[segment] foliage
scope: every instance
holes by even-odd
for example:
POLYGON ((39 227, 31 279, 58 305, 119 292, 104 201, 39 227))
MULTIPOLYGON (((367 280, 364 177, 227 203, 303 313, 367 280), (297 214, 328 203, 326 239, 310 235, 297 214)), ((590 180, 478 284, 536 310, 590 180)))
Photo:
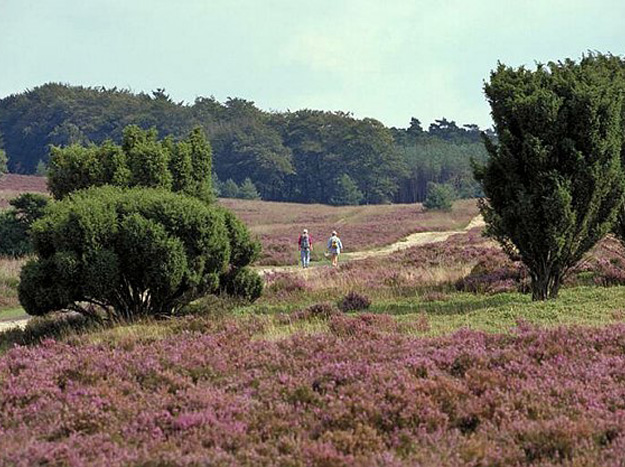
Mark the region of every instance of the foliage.
POLYGON ((109 140, 99 145, 82 146, 76 144, 61 148, 52 146, 48 176, 49 188, 55 198, 61 199, 73 191, 93 186, 110 185, 125 187, 137 186, 170 189, 209 201, 213 200, 211 169, 211 148, 199 128, 192 130, 185 139, 176 144, 170 136, 159 142, 155 128, 145 131, 133 124, 124 129, 121 147, 109 140))
POLYGON ((39 160, 35 168, 35 170, 34 174, 37 176, 43 177, 47 177, 48 173, 48 167, 46 163, 42 160, 39 160))
POLYGON ((260 199, 260 195, 256 187, 248 176, 243 182, 238 189, 238 197, 242 199, 258 200, 260 199))
POLYGON ((221 196, 225 198, 239 198, 239 188, 236 183, 230 178, 225 181, 221 188, 221 196))
POLYGON ((169 315, 177 312, 192 300, 219 289, 221 276, 243 270, 258 252, 258 247, 250 239, 242 224, 222 208, 210 206, 196 199, 160 190, 136 188, 130 190, 107 186, 78 192, 53 205, 47 216, 35 223, 32 229, 35 251, 38 256, 23 267, 19 289, 19 298, 25 310, 32 315, 41 315, 58 310, 73 310, 88 316, 115 316, 127 319, 144 315, 169 315))
MULTIPOLYGON (((263 199, 328 204, 335 196, 336 177, 347 174, 356 184, 367 204, 393 201, 403 203, 422 202, 425 198, 427 182, 452 183, 460 197, 473 197, 480 189, 472 178, 469 163, 471 156, 482 160, 486 155, 476 125, 458 125, 452 120, 441 117, 424 130, 419 119, 412 118, 407 129, 387 128, 374 119, 356 119, 350 113, 303 110, 282 113, 261 111, 253 102, 238 98, 228 98, 223 104, 212 97, 198 97, 193 104, 174 103, 162 88, 150 94, 136 94, 124 89, 93 88, 50 83, 0 100, 0 130, 4 135, 11 171, 33 173, 39 161, 49 162, 49 147, 102 145, 107 139, 122 144, 124 129, 130 125, 156 129, 160 135, 172 135, 172 141, 178 142, 194 128, 200 128, 209 138, 213 147, 214 171, 222 181, 231 178, 238 186, 249 176, 263 199)), ((183 180, 189 178, 189 147, 171 151, 170 170, 183 180)), ((149 145, 150 165, 145 168, 154 171, 162 154, 155 145, 149 145)), ((200 170, 193 165, 198 180, 207 180, 199 172, 209 173, 206 165, 200 170)), ((199 186, 195 196, 206 197, 205 187, 199 186)))
POLYGON ((424 207, 429 210, 451 211, 456 197, 454 190, 450 185, 440 184, 430 182, 428 185, 428 193, 424 203, 424 207))
POLYGON ((408 175, 402 180, 396 201, 407 203, 412 202, 423 202, 427 195, 428 184, 431 182, 453 186, 454 190, 460 198, 473 198, 483 196, 479 183, 473 178, 471 160, 481 163, 486 161, 488 154, 482 142, 475 142, 473 139, 466 141, 459 137, 446 140, 425 136, 416 140, 415 144, 399 147, 408 168, 408 175))
POLYGON ((308 110, 302 110, 297 112, 275 117, 273 123, 281 132, 284 143, 292 151, 295 170, 297 175, 287 187, 290 199, 298 201, 328 203, 334 194, 335 175, 346 174, 356 183, 363 196, 363 203, 382 203, 392 200, 398 188, 397 179, 404 173, 405 169, 402 159, 394 144, 392 133, 379 122, 373 119, 356 120, 349 114, 338 112, 334 113, 308 110))
POLYGON ((8 171, 8 159, 5 151, 1 148, 0 149, 0 176, 8 171))
POLYGON ((330 202, 334 205, 358 205, 364 199, 363 193, 359 190, 357 185, 349 175, 343 173, 336 182, 335 193, 330 202))
POLYGON ((33 193, 25 193, 9 201, 12 208, 4 211, 0 212, 0 255, 17 257, 26 255, 32 252, 32 246, 29 233, 31 225, 45 214, 45 210, 49 203, 49 198, 44 195, 33 193))
POLYGON ((612 79, 612 73, 602 56, 589 55, 577 63, 570 61, 540 65, 533 71, 523 68, 513 69, 500 64, 485 87, 499 139, 498 144, 485 140, 490 157, 485 166, 476 167, 476 176, 482 184, 487 199, 480 207, 488 226, 488 233, 499 242, 512 257, 518 255, 526 266, 531 279, 532 296, 536 300, 556 297, 565 275, 595 243, 609 231, 622 204, 624 185, 620 156, 623 145, 622 111, 623 81, 612 79))
POLYGON ((254 271, 248 268, 242 268, 232 272, 224 274, 221 278, 221 290, 230 295, 243 298, 248 301, 254 301, 262 295, 263 287, 263 279, 254 271))

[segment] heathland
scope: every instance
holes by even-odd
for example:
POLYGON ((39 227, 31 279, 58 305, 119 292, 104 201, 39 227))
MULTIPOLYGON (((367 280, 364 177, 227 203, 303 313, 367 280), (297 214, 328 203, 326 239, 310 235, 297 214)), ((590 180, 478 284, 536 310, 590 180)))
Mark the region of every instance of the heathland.
MULTIPOLYGON (((263 245, 263 254, 255 266, 264 272, 265 293, 253 304, 218 296, 195 301, 175 319, 95 324, 75 315, 33 318, 24 330, 15 328, 0 335, 1 465, 195 465, 209 462, 224 465, 619 465, 625 445, 624 396, 625 266, 621 244, 609 235, 569 274, 558 301, 532 302, 525 292, 528 286, 527 272, 482 235, 482 226, 465 229, 478 214, 474 200, 457 201, 451 213, 425 211, 420 204, 334 207, 241 200, 219 200, 244 220, 263 245), (356 252, 376 251, 418 232, 456 232, 443 241, 418 245, 356 260, 356 252), (311 269, 297 268, 297 234, 308 227, 317 245, 311 269), (337 229, 347 250, 338 268, 332 268, 322 253, 330 230, 337 229)), ((23 260, 3 259, 0 263, 0 315, 6 320, 21 315, 15 292, 23 260)), ((7 198, 28 188, 12 186, 7 198)))

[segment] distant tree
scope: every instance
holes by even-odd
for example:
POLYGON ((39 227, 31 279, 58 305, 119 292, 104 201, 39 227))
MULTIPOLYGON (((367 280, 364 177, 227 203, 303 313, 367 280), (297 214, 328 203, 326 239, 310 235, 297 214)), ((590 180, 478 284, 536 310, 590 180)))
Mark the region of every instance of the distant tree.
POLYGON ((6 155, 6 152, 2 149, 0 149, 0 175, 7 173, 8 169, 8 159, 6 155))
POLYGON ((48 214, 33 225, 32 229, 36 258, 27 263, 22 270, 18 292, 20 301, 27 313, 39 316, 53 311, 72 310, 93 318, 114 317, 129 319, 147 315, 172 315, 198 297, 221 290, 239 293, 247 298, 256 299, 262 289, 262 279, 245 267, 257 256, 259 249, 242 224, 222 208, 190 197, 161 190, 141 188, 125 189, 107 186, 80 191, 52 205, 48 214))
POLYGON ((221 195, 225 198, 239 198, 239 188, 237 184, 233 180, 229 178, 223 185, 221 195))
POLYGON ((131 182, 132 186, 137 186, 172 189, 173 177, 169 167, 171 155, 168 150, 167 146, 158 141, 157 136, 157 132, 155 128, 145 131, 135 125, 130 125, 124 129, 124 135, 122 145, 123 149, 127 156, 128 164, 131 174, 131 182))
POLYGON ((185 141, 175 144, 172 137, 167 137, 163 143, 171 155, 169 164, 172 177, 172 190, 176 192, 182 192, 190 194, 196 192, 195 186, 193 182, 193 167, 191 146, 185 141))
POLYGON ((189 194, 205 201, 212 201, 214 198, 212 190, 212 172, 213 168, 212 157, 212 149, 201 128, 195 127, 183 142, 189 145, 192 170, 191 187, 189 194))
POLYGON ((48 185, 54 197, 60 199, 73 191, 92 186, 111 185, 123 187, 141 186, 148 187, 159 187, 185 193, 208 202, 213 200, 211 172, 211 150, 200 129, 193 130, 185 139, 176 143, 170 135, 159 142, 155 129, 144 131, 137 126, 129 126, 124 131, 124 137, 122 147, 109 140, 98 146, 93 144, 87 147, 76 145, 63 148, 52 147, 48 177, 48 185))
POLYGON ((67 195, 73 191, 82 189, 97 184, 101 181, 101 170, 94 146, 89 147, 85 147, 78 145, 72 145, 64 148, 52 147, 51 152, 48 174, 48 187, 54 198, 60 199, 67 195))
POLYGON ((336 183, 335 195, 331 198, 331 204, 336 205, 358 205, 362 201, 364 197, 361 191, 359 190, 357 185, 349 175, 343 173, 336 183))
POLYGON ((404 162, 408 168, 407 176, 403 178, 399 193, 396 199, 399 202, 424 202, 427 195, 428 185, 431 182, 453 186, 455 191, 460 198, 474 198, 482 195, 481 188, 473 176, 471 161, 474 160, 479 163, 484 163, 488 155, 483 143, 461 142, 450 142, 439 139, 425 138, 413 146, 400 148, 404 162))
POLYGON ((590 55, 577 63, 570 60, 538 66, 535 72, 524 68, 513 69, 500 64, 492 73, 485 89, 499 141, 495 143, 485 138, 490 157, 485 165, 476 167, 476 176, 481 183, 486 197, 480 208, 487 224, 487 233, 498 241, 511 256, 518 256, 529 270, 533 300, 556 298, 565 275, 597 241, 609 231, 623 202, 624 182, 620 156, 623 145, 622 109, 623 85, 604 64, 601 56, 590 55))
POLYGON ((42 160, 39 160, 39 161, 36 166, 35 173, 36 176, 43 177, 47 176, 48 172, 48 168, 46 163, 42 160))
POLYGON ((258 200, 261 199, 260 195, 254 184, 250 178, 246 178, 240 186, 238 190, 238 197, 244 199, 258 200))
POLYGON ((212 189, 214 198, 217 198, 222 196, 222 190, 223 184, 219 179, 216 173, 214 172, 213 171, 212 178, 212 189))
POLYGON ((30 238, 30 229, 33 223, 44 215, 49 204, 49 198, 45 195, 33 193, 25 193, 9 201, 11 208, 0 212, 0 255, 18 257, 23 256, 32 252, 32 244, 30 238))
POLYGON ((456 198, 456 194, 452 186, 445 184, 441 184, 430 182, 428 185, 428 192, 423 205, 426 209, 430 210, 451 211, 453 206, 453 203, 456 198))

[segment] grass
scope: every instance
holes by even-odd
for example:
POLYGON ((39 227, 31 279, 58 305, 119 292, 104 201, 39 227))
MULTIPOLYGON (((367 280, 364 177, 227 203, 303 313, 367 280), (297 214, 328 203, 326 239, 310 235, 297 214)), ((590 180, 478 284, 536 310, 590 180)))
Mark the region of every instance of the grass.
MULTIPOLYGON (((571 326, 604 326, 625 321, 625 286, 609 287, 583 286, 563 289, 558 299, 544 302, 532 302, 529 295, 518 293, 504 293, 488 295, 459 292, 448 293, 442 300, 430 301, 427 295, 419 297, 374 302, 367 313, 391 315, 399 325, 400 332, 428 337, 450 334, 461 329, 469 329, 491 333, 506 333, 520 322, 525 322, 542 327, 571 326)), ((238 309, 239 318, 256 314, 268 318, 263 330, 257 337, 272 340, 285 338, 294 334, 314 334, 328 332, 328 321, 317 318, 288 322, 278 319, 281 313, 293 313, 292 304, 285 306, 256 306, 238 309)), ((360 313, 350 313, 351 317, 360 313)))
POLYGON ((6 320, 10 320, 19 318, 23 318, 29 316, 25 312, 22 307, 16 307, 14 308, 9 308, 0 310, 0 321, 6 320))
POLYGON ((0 257, 0 319, 3 319, 3 310, 13 310, 19 308, 19 302, 17 294, 17 288, 19 281, 19 275, 22 267, 26 260, 27 259, 20 259, 0 257))

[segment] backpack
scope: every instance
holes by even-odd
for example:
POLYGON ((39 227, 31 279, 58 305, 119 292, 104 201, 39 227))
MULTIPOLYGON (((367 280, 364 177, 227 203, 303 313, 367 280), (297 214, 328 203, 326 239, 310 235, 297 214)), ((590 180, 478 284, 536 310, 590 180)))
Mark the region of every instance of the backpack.
POLYGON ((338 249, 338 240, 335 238, 333 238, 331 244, 331 248, 335 250, 338 249))
POLYGON ((301 238, 301 249, 306 250, 308 250, 310 247, 310 239, 308 235, 303 235, 301 238))

